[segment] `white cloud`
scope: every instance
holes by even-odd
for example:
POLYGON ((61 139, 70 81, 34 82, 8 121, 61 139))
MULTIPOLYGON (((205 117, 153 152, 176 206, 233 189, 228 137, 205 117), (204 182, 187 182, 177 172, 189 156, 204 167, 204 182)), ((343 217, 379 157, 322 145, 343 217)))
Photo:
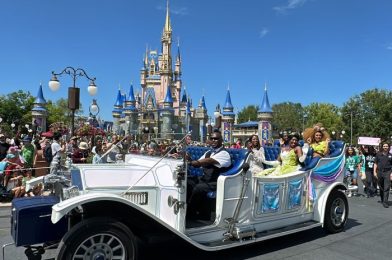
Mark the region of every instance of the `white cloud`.
POLYGON ((269 31, 267 28, 262 28, 262 29, 259 33, 259 38, 262 38, 266 36, 269 31))
POLYGON ((287 4, 280 6, 275 6, 273 9, 277 12, 283 14, 285 14, 288 10, 292 10, 302 6, 308 1, 306 0, 288 0, 287 4))
MULTIPOLYGON (((181 15, 179 16, 187 15, 189 14, 188 9, 187 7, 181 7, 177 8, 169 7, 170 13, 176 15, 181 15)), ((161 6, 156 6, 157 11, 158 10, 162 10, 166 11, 166 6, 165 6, 159 5, 161 6)))

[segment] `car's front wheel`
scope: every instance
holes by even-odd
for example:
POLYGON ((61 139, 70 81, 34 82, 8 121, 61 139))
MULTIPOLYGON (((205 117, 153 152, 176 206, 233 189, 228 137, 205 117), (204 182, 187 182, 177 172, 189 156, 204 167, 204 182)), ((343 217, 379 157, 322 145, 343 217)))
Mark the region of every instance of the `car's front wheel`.
POLYGON ((59 246, 59 253, 57 259, 64 260, 92 259, 96 260, 115 259, 122 260, 137 259, 138 254, 137 239, 126 225, 112 218, 93 218, 80 222, 72 228, 62 240, 59 246))
POLYGON ((337 233, 343 231, 345 225, 347 221, 349 209, 348 204, 347 198, 343 192, 339 190, 333 190, 329 195, 326 205, 324 221, 324 229, 329 233, 337 233))

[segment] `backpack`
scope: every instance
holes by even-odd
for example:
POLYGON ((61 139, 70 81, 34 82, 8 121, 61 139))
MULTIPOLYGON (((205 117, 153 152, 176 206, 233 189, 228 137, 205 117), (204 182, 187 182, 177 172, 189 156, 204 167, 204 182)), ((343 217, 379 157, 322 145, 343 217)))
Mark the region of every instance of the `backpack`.
POLYGON ((50 163, 51 163, 51 162, 53 158, 52 151, 50 143, 49 145, 46 145, 44 149, 44 156, 47 162, 50 163))

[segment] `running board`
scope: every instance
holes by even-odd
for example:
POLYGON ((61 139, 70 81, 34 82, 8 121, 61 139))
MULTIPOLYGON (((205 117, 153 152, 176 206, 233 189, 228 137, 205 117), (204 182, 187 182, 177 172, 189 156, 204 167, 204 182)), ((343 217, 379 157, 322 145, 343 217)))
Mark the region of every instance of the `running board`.
POLYGON ((240 245, 249 244, 253 243, 267 240, 279 237, 306 230, 321 226, 322 224, 318 222, 314 221, 305 222, 285 227, 256 233, 255 237, 247 239, 239 240, 222 240, 200 243, 203 245, 209 247, 215 248, 215 250, 233 247, 240 245))

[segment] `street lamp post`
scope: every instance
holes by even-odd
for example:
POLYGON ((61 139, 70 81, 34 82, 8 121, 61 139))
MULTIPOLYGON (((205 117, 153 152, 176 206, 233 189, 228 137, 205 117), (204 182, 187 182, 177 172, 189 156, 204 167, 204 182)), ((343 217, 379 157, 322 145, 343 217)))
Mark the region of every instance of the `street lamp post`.
POLYGON ((76 81, 77 77, 86 77, 90 82, 88 88, 89 94, 93 96, 97 93, 97 87, 95 83, 96 78, 92 78, 88 76, 84 69, 78 68, 76 69, 72 67, 68 66, 59 73, 52 72, 52 77, 49 83, 49 88, 53 91, 57 91, 60 87, 60 83, 57 77, 62 75, 66 74, 72 77, 73 82, 72 87, 68 87, 68 107, 71 111, 72 120, 71 123, 71 136, 75 135, 74 134, 75 122, 75 110, 78 110, 79 108, 80 89, 76 85, 76 81))
POLYGON ((92 125, 95 127, 99 126, 98 125, 97 119, 96 118, 99 113, 100 110, 98 105, 96 99, 93 99, 92 103, 89 108, 90 115, 92 119, 92 125))
POLYGON ((350 111, 350 145, 353 145, 353 113, 354 112, 350 111))

